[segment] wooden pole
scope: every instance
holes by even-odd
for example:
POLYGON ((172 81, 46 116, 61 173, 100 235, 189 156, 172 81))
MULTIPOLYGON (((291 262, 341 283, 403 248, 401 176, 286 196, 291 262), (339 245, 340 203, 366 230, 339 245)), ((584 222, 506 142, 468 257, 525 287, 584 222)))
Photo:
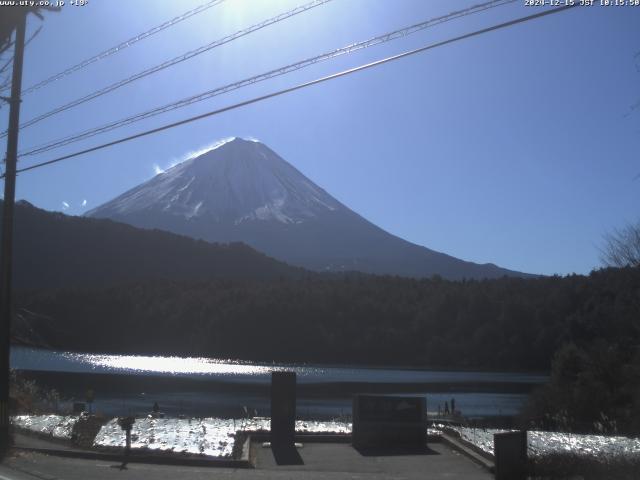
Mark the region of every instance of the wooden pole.
POLYGON ((5 177, 2 228, 2 236, 0 248, 0 378, 0 453, 7 451, 11 443, 9 424, 9 401, 10 355, 11 310, 12 290, 12 258, 15 191, 19 125, 20 101, 27 10, 23 10, 19 15, 16 27, 15 46, 13 64, 7 144, 7 149, 5 163, 5 177))

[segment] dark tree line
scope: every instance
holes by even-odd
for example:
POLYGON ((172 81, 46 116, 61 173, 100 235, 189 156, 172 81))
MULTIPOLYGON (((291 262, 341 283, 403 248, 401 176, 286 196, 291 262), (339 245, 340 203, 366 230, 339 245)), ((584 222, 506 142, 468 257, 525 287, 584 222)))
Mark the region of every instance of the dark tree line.
POLYGON ((80 350, 185 354, 272 361, 343 362, 532 370, 549 370, 554 353, 564 344, 584 345, 598 339, 628 351, 640 345, 640 268, 604 269, 585 276, 453 282, 436 278, 423 280, 350 274, 289 279, 283 277, 277 281, 221 280, 202 282, 155 281, 93 290, 77 289, 50 290, 19 294, 15 306, 50 317, 37 322, 50 330, 49 341, 53 347, 80 350))

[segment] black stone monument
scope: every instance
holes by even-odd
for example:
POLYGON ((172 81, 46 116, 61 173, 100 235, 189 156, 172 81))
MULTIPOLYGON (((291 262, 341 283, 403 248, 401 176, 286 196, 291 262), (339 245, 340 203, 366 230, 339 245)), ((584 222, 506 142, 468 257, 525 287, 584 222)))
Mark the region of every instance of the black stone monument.
POLYGON ((387 395, 356 395, 353 399, 353 415, 352 444, 357 449, 386 449, 390 450, 401 448, 426 449, 426 399, 422 397, 387 395))

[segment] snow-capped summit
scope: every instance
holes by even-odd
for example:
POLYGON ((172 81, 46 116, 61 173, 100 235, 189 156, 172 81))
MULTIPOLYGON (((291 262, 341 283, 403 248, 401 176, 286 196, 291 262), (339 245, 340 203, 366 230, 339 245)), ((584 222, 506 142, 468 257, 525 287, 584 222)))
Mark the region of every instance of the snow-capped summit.
POLYGON ((247 221, 275 221, 283 223, 299 223, 316 216, 322 212, 344 207, 265 145, 257 141, 234 137, 218 143, 206 152, 185 161, 167 170, 110 202, 89 212, 89 216, 114 217, 133 215, 143 212, 149 214, 154 212, 189 219, 200 217, 212 223, 230 223, 237 224, 247 221))
POLYGON ((269 255, 292 264, 318 270, 358 270, 367 272, 405 275, 418 277, 439 274, 446 278, 488 278, 506 275, 524 275, 489 264, 481 265, 464 261, 408 242, 382 230, 343 205, 264 144, 235 137, 220 142, 87 213, 88 216, 113 219, 140 227, 162 229, 214 242, 242 241, 269 255))

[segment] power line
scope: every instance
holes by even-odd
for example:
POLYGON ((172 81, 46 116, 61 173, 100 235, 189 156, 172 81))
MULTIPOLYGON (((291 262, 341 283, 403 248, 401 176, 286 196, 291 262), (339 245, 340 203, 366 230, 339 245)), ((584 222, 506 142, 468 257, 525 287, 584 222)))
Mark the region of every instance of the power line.
MULTIPOLYGON (((31 119, 22 124, 20 128, 23 129, 52 116, 99 97, 111 92, 121 87, 180 63, 213 49, 254 32, 329 2, 332 0, 313 0, 311 2, 288 11, 253 25, 245 29, 241 30, 193 50, 187 52, 164 62, 109 85, 103 88, 88 94, 31 119)), ((6 132, 3 132, 0 137, 6 136, 6 132)))
POLYGON ((202 119, 259 102, 351 74, 371 68, 449 44, 480 35, 526 22, 576 7, 578 3, 571 5, 567 5, 516 19, 428 45, 336 73, 261 96, 257 97, 225 107, 149 130, 83 150, 29 166, 18 169, 18 173, 28 171, 61 162, 65 160, 153 134, 202 119))
POLYGON ((351 53, 361 49, 401 38, 429 27, 467 15, 475 13, 516 1, 517 0, 494 0, 432 19, 361 42, 344 47, 245 79, 220 87, 144 112, 116 121, 39 145, 26 152, 21 153, 21 156, 33 155, 57 148, 103 133, 176 109, 180 108, 256 83, 289 73, 338 56, 351 53))
POLYGON ((149 118, 170 111, 202 101, 260 82, 286 74, 342 55, 349 54, 359 50, 398 39, 439 24, 506 4, 515 2, 517 0, 493 0, 434 18, 363 41, 352 44, 257 75, 195 95, 140 113, 87 130, 48 142, 21 153, 21 157, 33 155, 57 148, 149 118))
MULTIPOLYGON (((126 48, 140 41, 164 30, 178 23, 217 5, 226 0, 212 0, 184 13, 133 37, 119 44, 101 52, 63 71, 53 75, 22 91, 23 96, 39 89, 46 85, 65 77, 89 65, 112 55, 120 52, 126 48)), ((0 90, 5 90, 8 88, 1 88, 0 90)))

